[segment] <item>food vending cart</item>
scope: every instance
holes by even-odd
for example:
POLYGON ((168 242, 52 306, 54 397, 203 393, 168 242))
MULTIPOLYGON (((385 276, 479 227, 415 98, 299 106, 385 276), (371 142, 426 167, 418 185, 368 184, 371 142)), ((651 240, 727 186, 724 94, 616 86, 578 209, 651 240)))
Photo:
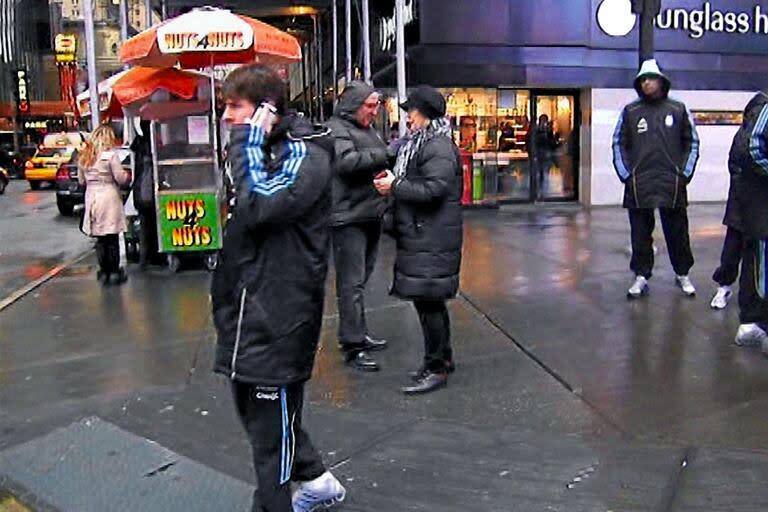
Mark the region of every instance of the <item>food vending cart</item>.
POLYGON ((191 102, 172 101, 146 104, 141 111, 142 118, 151 120, 151 138, 157 219, 158 244, 159 252, 167 255, 168 265, 172 272, 178 272, 184 257, 203 256, 208 270, 215 269, 217 262, 217 252, 222 246, 223 183, 219 162, 218 140, 215 115, 211 110, 211 101, 202 100, 191 102))

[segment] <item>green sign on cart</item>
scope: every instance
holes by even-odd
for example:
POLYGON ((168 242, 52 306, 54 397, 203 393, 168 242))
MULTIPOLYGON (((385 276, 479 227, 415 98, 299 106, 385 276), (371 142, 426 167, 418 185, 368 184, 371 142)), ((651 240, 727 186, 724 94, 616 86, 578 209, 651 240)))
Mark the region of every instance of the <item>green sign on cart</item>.
POLYGON ((190 192, 192 193, 164 194, 159 195, 158 214, 159 225, 161 232, 161 252, 169 253, 177 252, 212 251, 220 249, 222 244, 220 214, 216 194, 207 192, 190 192))

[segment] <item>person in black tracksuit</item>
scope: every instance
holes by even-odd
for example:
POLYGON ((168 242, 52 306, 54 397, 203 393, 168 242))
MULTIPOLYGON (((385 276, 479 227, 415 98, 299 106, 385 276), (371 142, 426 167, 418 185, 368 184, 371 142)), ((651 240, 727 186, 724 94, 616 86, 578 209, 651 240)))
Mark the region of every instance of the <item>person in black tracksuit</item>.
POLYGON ((736 135, 731 152, 733 161, 742 169, 739 199, 737 205, 743 235, 745 242, 739 290, 739 301, 741 325, 736 340, 737 344, 745 346, 762 344, 763 351, 768 355, 768 267, 765 254, 768 250, 768 94, 761 92, 752 99, 745 109, 743 123, 736 135))
POLYGON ((230 157, 236 194, 225 229, 223 248, 212 280, 211 295, 214 322, 218 336, 214 370, 231 378, 235 405, 251 442, 258 485, 253 504, 254 512, 307 512, 321 503, 343 501, 345 489, 325 468, 302 425, 304 383, 311 377, 321 329, 330 231, 331 193, 330 143, 327 130, 318 130, 301 117, 283 112, 285 84, 268 66, 248 65, 231 72, 224 85, 227 107, 224 118, 231 127, 230 157), (302 482, 292 500, 290 482, 302 482))
POLYGON ((135 155, 134 176, 132 187, 134 205, 139 215, 141 222, 141 231, 140 235, 141 245, 140 249, 143 254, 141 261, 142 265, 149 263, 160 264, 161 260, 158 246, 157 231, 157 220, 155 199, 154 180, 150 135, 151 126, 148 121, 141 121, 140 126, 141 134, 137 134, 130 146, 135 155))
POLYGON ((737 161, 735 152, 737 147, 734 140, 730 151, 728 164, 730 176, 730 183, 726 211, 724 216, 723 223, 727 228, 721 255, 720 264, 713 274, 713 280, 718 284, 718 288, 710 304, 713 309, 724 309, 728 304, 733 294, 732 287, 739 277, 739 273, 744 243, 742 232, 739 203, 741 192, 741 177, 742 171, 737 161))
POLYGON ((394 170, 374 181, 379 192, 393 198, 392 216, 393 220, 392 233, 397 243, 392 294, 400 298, 413 301, 421 324, 424 340, 424 357, 421 368, 411 374, 414 383, 401 389, 406 394, 413 395, 431 392, 445 386, 455 367, 451 342, 450 318, 446 302, 458 294, 463 240, 463 214, 460 202, 463 190, 462 168, 459 151, 452 139, 450 120, 445 118, 446 106, 443 96, 431 86, 419 86, 400 107, 409 113, 409 119, 412 123, 412 137, 400 148, 394 170))
POLYGON ((350 82, 341 95, 333 116, 327 124, 334 140, 333 207, 332 219, 333 231, 333 251, 336 273, 336 285, 339 315, 338 341, 348 365, 362 371, 377 371, 380 367, 368 353, 386 348, 386 341, 373 338, 369 332, 366 318, 364 297, 366 285, 374 269, 382 230, 381 221, 386 202, 376 191, 373 185, 374 177, 388 168, 390 159, 386 145, 372 124, 379 110, 379 96, 375 89, 363 82, 350 82))
POLYGON ((687 186, 693 177, 699 155, 699 139, 690 114, 684 104, 669 98, 671 82, 660 70, 655 60, 649 60, 643 64, 634 84, 640 98, 624 108, 617 124, 613 140, 614 164, 619 177, 625 185, 624 207, 628 209, 632 236, 632 250, 631 269, 637 278, 627 294, 632 299, 648 292, 647 280, 651 278, 654 264, 653 241, 652 237, 655 225, 655 210, 659 209, 670 258, 677 277, 676 281, 686 295, 693 296, 696 292, 688 276, 694 262, 689 241, 687 207, 687 186))

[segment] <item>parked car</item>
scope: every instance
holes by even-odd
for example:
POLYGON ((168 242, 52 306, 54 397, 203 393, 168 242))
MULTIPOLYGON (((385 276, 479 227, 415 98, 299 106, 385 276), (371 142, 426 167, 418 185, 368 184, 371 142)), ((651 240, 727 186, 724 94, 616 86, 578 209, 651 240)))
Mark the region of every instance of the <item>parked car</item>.
POLYGON ((71 216, 74 212, 76 206, 84 203, 85 187, 78 182, 78 169, 77 164, 72 162, 60 165, 56 173, 56 202, 59 212, 65 216, 71 216))
MULTIPOLYGON (((67 216, 73 215, 75 208, 79 205, 84 204, 85 196, 85 186, 80 184, 78 178, 78 167, 76 161, 63 164, 58 169, 55 177, 56 195, 56 203, 59 211, 62 215, 67 216)), ((133 172, 133 154, 126 147, 119 151, 121 161, 125 167, 133 172)), ((121 192, 124 203, 129 195, 130 190, 126 187, 121 192)))
POLYGON ((9 172, 4 168, 0 167, 0 195, 4 194, 9 182, 10 177, 9 176, 9 172))
POLYGON ((4 146, 0 146, 0 167, 6 169, 12 178, 19 178, 23 177, 24 169, 24 157, 18 152, 14 151, 12 146, 2 145, 4 146))

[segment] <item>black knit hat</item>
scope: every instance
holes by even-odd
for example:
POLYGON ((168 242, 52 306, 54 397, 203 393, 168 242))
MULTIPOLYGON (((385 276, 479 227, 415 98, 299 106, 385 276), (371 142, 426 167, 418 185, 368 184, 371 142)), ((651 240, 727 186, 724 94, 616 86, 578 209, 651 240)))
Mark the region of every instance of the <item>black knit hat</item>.
POLYGON ((406 111, 415 109, 431 120, 445 116, 446 112, 446 103, 444 98, 441 93, 431 86, 425 85, 421 85, 414 89, 406 101, 400 104, 400 108, 406 111))

